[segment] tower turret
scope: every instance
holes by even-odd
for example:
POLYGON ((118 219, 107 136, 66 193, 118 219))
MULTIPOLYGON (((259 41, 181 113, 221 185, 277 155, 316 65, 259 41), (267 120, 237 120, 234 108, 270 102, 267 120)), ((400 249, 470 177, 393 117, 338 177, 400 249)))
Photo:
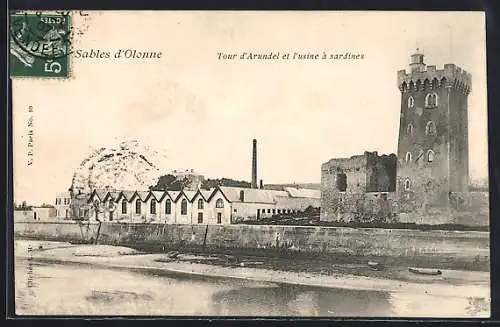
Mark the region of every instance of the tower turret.
POLYGON ((410 68, 411 72, 419 72, 425 70, 424 55, 424 54, 420 52, 418 48, 417 49, 415 53, 411 55, 410 60, 410 68))

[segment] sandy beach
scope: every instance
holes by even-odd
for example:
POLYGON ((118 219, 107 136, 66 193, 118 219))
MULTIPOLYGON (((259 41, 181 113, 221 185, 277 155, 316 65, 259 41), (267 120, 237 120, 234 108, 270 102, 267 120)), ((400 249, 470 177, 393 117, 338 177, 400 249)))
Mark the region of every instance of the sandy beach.
POLYGON ((406 281, 399 280, 342 274, 326 275, 308 272, 296 272, 258 268, 260 262, 253 262, 234 264, 227 267, 202 263, 209 256, 197 256, 186 254, 179 254, 177 258, 173 259, 164 254, 145 254, 129 248, 105 245, 74 245, 70 243, 16 240, 15 245, 16 258, 49 263, 80 264, 85 264, 108 268, 154 271, 159 274, 183 274, 206 277, 243 279, 279 283, 360 290, 381 291, 397 293, 399 292, 419 294, 475 298, 490 299, 490 286, 489 272, 481 272, 450 270, 442 270, 442 276, 421 276, 407 272, 406 281))

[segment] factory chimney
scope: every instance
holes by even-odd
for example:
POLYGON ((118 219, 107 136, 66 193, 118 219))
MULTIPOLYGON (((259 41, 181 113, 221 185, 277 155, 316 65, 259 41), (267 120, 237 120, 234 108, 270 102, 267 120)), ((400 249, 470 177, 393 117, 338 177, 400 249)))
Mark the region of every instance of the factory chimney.
POLYGON ((258 188, 257 183, 257 140, 255 139, 253 139, 253 144, 252 163, 252 180, 251 187, 255 189, 258 188))

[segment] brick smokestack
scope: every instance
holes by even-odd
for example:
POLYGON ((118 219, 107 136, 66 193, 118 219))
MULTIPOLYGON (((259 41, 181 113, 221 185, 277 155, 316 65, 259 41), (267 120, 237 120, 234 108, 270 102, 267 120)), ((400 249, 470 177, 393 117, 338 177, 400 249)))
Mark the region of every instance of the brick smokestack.
POLYGON ((253 144, 252 163, 252 180, 251 187, 255 189, 258 188, 257 181, 257 140, 255 139, 253 139, 253 144))

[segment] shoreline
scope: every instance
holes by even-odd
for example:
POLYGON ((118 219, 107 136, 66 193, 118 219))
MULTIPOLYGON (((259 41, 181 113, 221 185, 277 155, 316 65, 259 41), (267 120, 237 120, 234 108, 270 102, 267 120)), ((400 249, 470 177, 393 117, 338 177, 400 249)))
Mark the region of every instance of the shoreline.
POLYGON ((86 264, 102 268, 125 269, 150 273, 156 273, 168 276, 177 275, 194 276, 204 278, 222 278, 246 280, 261 282, 291 284, 312 287, 347 289, 396 293, 400 292, 430 295, 475 298, 490 298, 490 272, 475 272, 451 270, 442 270, 444 276, 411 276, 413 280, 405 281, 388 278, 379 278, 339 273, 332 275, 326 275, 308 272, 298 272, 266 269, 242 266, 235 267, 231 266, 227 267, 184 260, 166 259, 166 254, 139 254, 135 251, 128 254, 116 255, 101 255, 97 254, 83 255, 75 255, 75 251, 96 250, 116 251, 126 248, 104 245, 78 245, 62 243, 38 241, 16 240, 16 247, 22 247, 29 243, 42 243, 49 246, 41 250, 36 249, 30 254, 16 252, 15 256, 16 260, 30 260, 35 262, 59 264, 86 264), (455 280, 450 281, 450 276, 455 276, 455 280))

